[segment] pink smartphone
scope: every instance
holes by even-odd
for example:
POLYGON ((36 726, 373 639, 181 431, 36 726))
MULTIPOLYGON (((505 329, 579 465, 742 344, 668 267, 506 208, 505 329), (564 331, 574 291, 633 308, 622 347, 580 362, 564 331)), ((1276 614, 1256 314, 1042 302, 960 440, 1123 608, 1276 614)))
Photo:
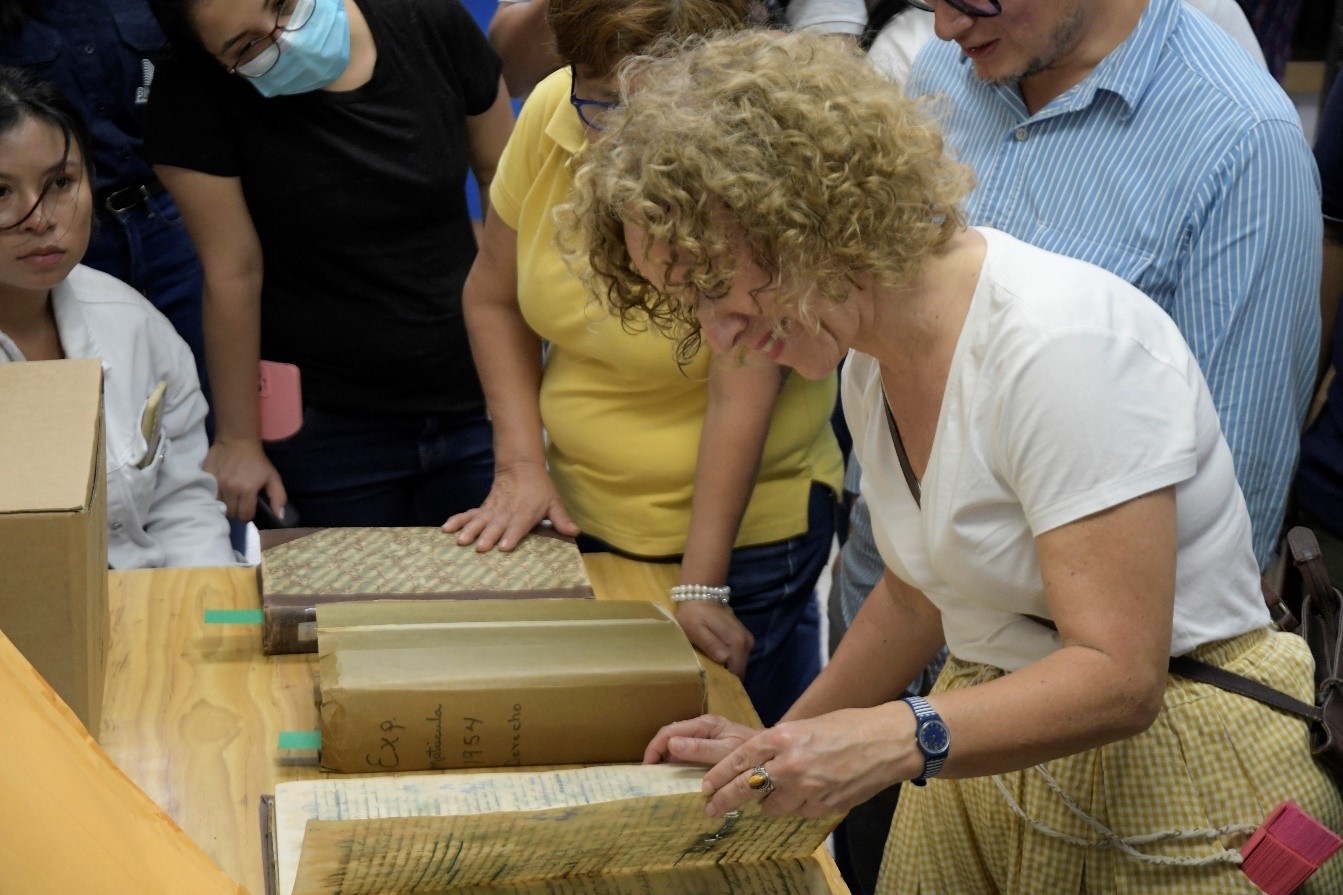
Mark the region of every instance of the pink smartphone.
POLYGON ((262 360, 259 365, 260 436, 263 441, 279 441, 293 436, 301 429, 303 413, 299 368, 292 364, 262 360))

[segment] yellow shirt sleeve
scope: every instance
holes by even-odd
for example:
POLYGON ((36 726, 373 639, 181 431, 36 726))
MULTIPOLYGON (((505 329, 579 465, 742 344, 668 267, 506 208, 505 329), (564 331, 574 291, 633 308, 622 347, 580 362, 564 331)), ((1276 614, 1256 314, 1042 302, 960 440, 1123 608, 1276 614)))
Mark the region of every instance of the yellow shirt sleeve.
MULTIPOLYGON (((555 208, 572 195, 572 159, 585 145, 587 132, 569 102, 570 74, 565 68, 546 78, 529 97, 503 155, 490 194, 499 218, 518 233, 518 305, 527 323, 548 345, 539 406, 547 434, 549 471, 579 527, 628 553, 653 557, 683 553, 688 530, 699 439, 707 404, 708 349, 682 368, 676 362, 674 341, 653 331, 630 332, 611 316, 570 271, 556 244, 555 208)), ((835 376, 814 383, 790 374, 778 398, 759 473, 736 545, 770 544, 805 532, 810 484, 817 481, 840 493, 843 465, 829 422, 836 395, 835 376)))

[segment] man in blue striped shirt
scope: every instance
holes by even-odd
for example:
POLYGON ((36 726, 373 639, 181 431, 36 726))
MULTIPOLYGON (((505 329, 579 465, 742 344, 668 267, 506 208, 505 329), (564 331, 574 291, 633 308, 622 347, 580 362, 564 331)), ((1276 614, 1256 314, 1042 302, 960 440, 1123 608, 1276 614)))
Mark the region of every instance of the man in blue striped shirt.
POLYGON ((958 0, 935 0, 937 35, 916 59, 909 91, 945 96, 945 128, 949 146, 978 173, 978 185, 966 206, 971 224, 994 227, 1037 245, 1105 267, 1149 294, 1177 322, 1204 370, 1252 517, 1256 552, 1262 568, 1273 555, 1319 353, 1320 202, 1318 176, 1294 107, 1269 75, 1220 29, 1179 0, 1000 0, 958 0))

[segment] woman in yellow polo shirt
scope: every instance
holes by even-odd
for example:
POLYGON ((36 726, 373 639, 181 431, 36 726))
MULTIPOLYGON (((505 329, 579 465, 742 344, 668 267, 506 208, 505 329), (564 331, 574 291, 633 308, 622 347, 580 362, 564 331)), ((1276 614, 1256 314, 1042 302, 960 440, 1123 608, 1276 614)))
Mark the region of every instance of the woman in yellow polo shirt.
POLYGON ((674 589, 678 620, 697 647, 738 674, 766 724, 778 718, 819 671, 819 614, 812 594, 832 540, 834 499, 842 480, 841 459, 829 422, 836 395, 835 377, 811 383, 774 365, 711 359, 708 349, 678 354, 678 343, 654 331, 627 332, 567 268, 557 245, 553 211, 572 191, 570 160, 597 131, 614 95, 613 72, 624 57, 660 39, 747 26, 750 0, 550 0, 549 19, 564 67, 538 85, 525 106, 496 173, 481 250, 463 292, 467 326, 494 425, 497 480, 482 507, 450 518, 445 528, 479 549, 510 549, 543 517, 586 549, 607 549, 641 558, 681 560, 681 585, 674 589))

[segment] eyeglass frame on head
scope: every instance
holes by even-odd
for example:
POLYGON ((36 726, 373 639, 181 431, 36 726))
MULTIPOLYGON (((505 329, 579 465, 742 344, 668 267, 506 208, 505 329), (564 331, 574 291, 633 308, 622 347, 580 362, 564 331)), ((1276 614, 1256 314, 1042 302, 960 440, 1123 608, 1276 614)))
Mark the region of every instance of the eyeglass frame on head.
MULTIPOLYGON (((1001 14, 1002 9, 1000 0, 978 0, 978 2, 986 2, 993 6, 993 10, 986 10, 967 5, 968 0, 943 0, 954 9, 967 16, 977 18, 990 18, 1001 14)), ((907 0, 909 6, 925 11, 931 12, 935 11, 935 0, 907 0)))
POLYGON ((578 78, 576 66, 570 66, 571 82, 570 101, 582 123, 593 131, 603 131, 603 126, 590 119, 584 111, 584 106, 593 106, 605 111, 619 107, 620 103, 582 98, 576 94, 576 83, 578 78))
POLYGON ((267 34, 249 40, 238 52, 232 65, 226 69, 227 73, 253 79, 262 77, 273 69, 278 62, 281 52, 280 45, 276 36, 278 32, 295 32, 305 26, 311 19, 317 2, 309 2, 306 16, 295 25, 291 21, 301 0, 293 0, 295 10, 288 14, 288 19, 283 26, 280 19, 287 17, 283 10, 288 4, 287 0, 280 0, 276 8, 276 24, 267 34), (241 67, 255 63, 269 50, 274 50, 274 54, 265 68, 258 71, 243 71, 241 67), (250 59, 244 59, 249 53, 254 53, 250 59))

